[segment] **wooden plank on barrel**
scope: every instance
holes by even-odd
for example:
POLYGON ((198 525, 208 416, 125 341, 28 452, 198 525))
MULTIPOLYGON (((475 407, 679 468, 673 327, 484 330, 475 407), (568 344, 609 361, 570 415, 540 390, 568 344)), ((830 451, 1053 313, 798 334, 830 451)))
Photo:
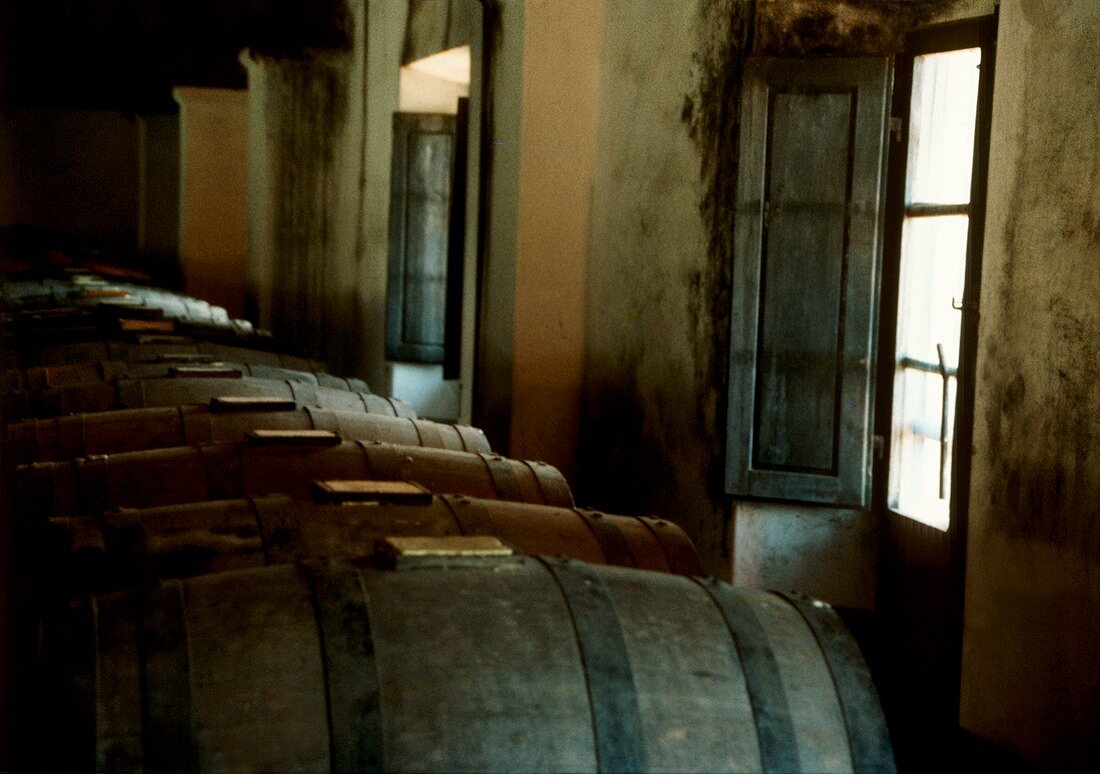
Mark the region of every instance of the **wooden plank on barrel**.
POLYGON ((352 502, 401 505, 430 505, 433 500, 432 493, 422 486, 415 483, 399 481, 347 480, 319 480, 312 482, 311 491, 314 502, 321 503, 348 503, 352 502))
POLYGON ((216 363, 201 366, 172 366, 168 368, 168 376, 175 378, 243 378, 243 372, 239 369, 234 367, 216 363))
POLYGON ((493 557, 510 556, 514 551, 494 536, 474 536, 462 535, 460 536, 391 536, 378 540, 375 553, 395 563, 404 560, 423 558, 469 557, 493 557))
POLYGON ((154 331, 168 333, 175 330, 175 322, 171 320, 160 320, 134 319, 119 319, 118 324, 119 329, 124 332, 133 333, 139 332, 144 333, 154 331))
POLYGON ((307 446, 335 446, 341 443, 340 437, 331 431, 303 429, 299 430, 273 429, 259 429, 250 431, 245 434, 246 441, 251 445, 259 446, 264 445, 307 446))
POLYGON ((274 397, 256 396, 219 396, 211 399, 209 403, 210 409, 214 412, 225 412, 248 411, 260 412, 279 411, 295 411, 298 407, 294 399, 286 399, 274 397))

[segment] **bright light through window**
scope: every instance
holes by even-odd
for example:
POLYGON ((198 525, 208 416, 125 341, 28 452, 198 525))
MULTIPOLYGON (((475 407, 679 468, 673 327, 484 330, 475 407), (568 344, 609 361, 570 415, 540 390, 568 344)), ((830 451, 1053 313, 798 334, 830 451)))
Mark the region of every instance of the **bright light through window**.
POLYGON ((956 304, 963 296, 969 222, 969 201, 981 49, 975 48, 915 57, 910 112, 905 212, 902 237, 890 476, 890 507, 902 514, 943 530, 948 528, 954 415, 961 318, 956 304))

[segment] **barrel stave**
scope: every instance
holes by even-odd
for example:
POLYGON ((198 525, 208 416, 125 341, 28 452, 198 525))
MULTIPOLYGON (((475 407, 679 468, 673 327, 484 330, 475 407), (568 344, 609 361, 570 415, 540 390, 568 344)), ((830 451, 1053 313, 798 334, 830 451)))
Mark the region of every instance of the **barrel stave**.
POLYGON ((611 593, 624 637, 640 719, 646 768, 656 771, 761 771, 754 721, 739 658, 725 625, 705 591, 697 585, 683 583, 680 577, 637 573, 602 573, 602 580, 611 593))
POLYGON ((253 575, 254 571, 208 576, 209 583, 199 579, 186 584, 185 640, 190 665, 190 704, 200 730, 194 737, 199 769, 206 771, 328 771, 330 757, 322 642, 318 635, 310 586, 292 564, 253 575), (256 595, 257 582, 263 583, 263 593, 256 595))
POLYGON ((571 507, 572 499, 564 487, 568 501, 546 501, 533 481, 529 467, 517 460, 499 459, 517 478, 528 477, 525 485, 501 492, 480 455, 447 450, 346 441, 337 443, 318 446, 289 443, 272 445, 212 444, 87 457, 65 462, 51 462, 20 466, 16 471, 18 488, 25 493, 23 509, 42 518, 88 516, 120 507, 150 507, 208 500, 281 493, 304 499, 310 498, 312 481, 328 479, 390 480, 417 483, 434 492, 571 507))
POLYGON ((361 574, 370 609, 372 638, 378 658, 381 700, 384 709, 384 769, 402 771, 548 771, 596 771, 588 697, 581 655, 568 620, 569 612, 555 581, 530 559, 518 558, 491 563, 452 567, 443 571, 449 588, 447 604, 439 604, 440 572, 386 572, 361 574))
MULTIPOLYGON (((484 535, 497 537, 520 552, 668 572, 669 565, 663 554, 651 554, 647 549, 660 547, 638 517, 603 516, 603 528, 618 536, 618 544, 594 533, 583 516, 573 509, 446 495, 434 497, 428 504, 406 505, 387 503, 316 505, 293 500, 285 495, 269 495, 237 500, 211 501, 150 508, 110 511, 97 518, 51 518, 53 540, 48 565, 71 568, 71 578, 58 580, 62 591, 89 593, 145 584, 159 579, 184 577, 305 559, 370 556, 378 540, 394 536, 484 535)), ((694 552, 686 536, 678 529, 669 536, 680 543, 684 552, 694 552)))
POLYGON ((765 591, 746 589, 743 596, 763 628, 777 665, 794 734, 798 741, 797 749, 798 763, 803 771, 851 771, 852 763, 842 709, 834 690, 822 691, 821 686, 832 686, 832 677, 820 647, 806 622, 794 607, 780 597, 765 591))
MULTIPOLYGON (((96 647, 93 690, 100 766, 110 757, 130 767, 221 770, 311 769, 420 771, 607 770, 769 771, 759 719, 773 710, 788 714, 787 737, 775 740, 792 763, 784 771, 851 771, 849 744, 833 681, 814 635, 791 603, 779 596, 671 575, 511 555, 489 559, 454 557, 405 561, 395 570, 364 569, 340 560, 225 573, 165 584, 152 593, 132 591, 95 598, 98 614, 90 617, 78 603, 55 656, 59 690, 88 688, 81 648, 96 647), (779 672, 780 705, 760 707, 752 669, 762 652, 779 672), (156 718, 169 718, 177 760, 163 755, 164 724, 156 718), (812 726, 798 720, 828 708, 833 715, 812 726), (166 673, 178 675, 175 691, 168 691, 166 673), (729 616, 721 606, 732 599, 738 613, 729 616), (96 639, 80 633, 95 626, 96 639)), ((60 717, 80 728, 83 702, 60 717)))

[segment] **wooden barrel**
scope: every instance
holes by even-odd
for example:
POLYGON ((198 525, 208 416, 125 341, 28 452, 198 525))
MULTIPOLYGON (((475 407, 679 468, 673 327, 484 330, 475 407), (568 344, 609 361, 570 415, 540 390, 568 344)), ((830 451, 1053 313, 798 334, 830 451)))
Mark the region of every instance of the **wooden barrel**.
POLYGON ((355 501, 336 504, 312 504, 277 495, 146 509, 124 509, 103 514, 102 519, 51 519, 49 549, 44 564, 50 577, 60 581, 66 599, 74 593, 97 593, 145 584, 158 579, 190 576, 317 558, 370 556, 377 541, 390 536, 480 535, 497 537, 521 553, 553 556, 695 576, 704 574, 693 546, 682 530, 671 522, 650 518, 607 515, 593 511, 426 493, 419 487, 388 482, 373 485, 358 482, 355 501))
POLYGON ((124 314, 132 310, 138 316, 142 310, 156 310, 159 318, 228 323, 230 319, 225 309, 203 300, 156 288, 125 283, 114 283, 89 275, 85 279, 25 281, 5 283, 0 290, 0 302, 11 309, 41 316, 43 320, 51 320, 56 324, 62 324, 95 314, 97 306, 108 312, 124 314))
POLYGON ((365 569, 343 562, 277 566, 166 582, 154 590, 89 597, 74 605, 45 648, 52 677, 46 696, 52 768, 61 770, 248 771, 748 771, 795 772, 893 771, 892 754, 877 697, 860 652, 833 611, 823 603, 675 575, 525 556, 397 558, 396 570, 365 569))
POLYGON ((132 340, 108 340, 90 341, 59 345, 34 346, 31 342, 18 354, 19 364, 27 367, 111 361, 185 363, 198 363, 218 361, 238 362, 288 368, 301 371, 326 371, 324 363, 255 347, 255 342, 250 346, 237 346, 223 343, 198 340, 187 336, 150 334, 137 336, 132 340))
POLYGON ((105 361, 95 363, 10 369, 3 374, 8 389, 38 391, 55 388, 125 379, 139 379, 194 376, 235 378, 242 376, 270 379, 290 380, 335 389, 359 392, 371 392, 369 386, 361 379, 339 377, 322 371, 290 369, 268 365, 214 361, 203 363, 131 363, 124 361, 105 361))
POLYGON ((495 455, 359 441, 342 442, 333 432, 321 431, 253 431, 245 443, 203 445, 87 457, 65 462, 37 463, 16 468, 16 492, 20 499, 21 512, 49 517, 90 516, 121 507, 147 507, 279 493, 308 500, 314 480, 335 479, 415 482, 434 492, 569 507, 574 505, 568 485, 559 471, 546 463, 511 460, 495 455))
POLYGON ((307 406, 299 407, 294 401, 258 398, 227 401, 214 400, 208 405, 192 405, 83 414, 13 423, 8 426, 9 455, 15 464, 65 460, 88 455, 112 454, 193 444, 241 442, 247 432, 258 429, 327 430, 346 440, 364 440, 474 452, 490 452, 491 448, 483 432, 473 427, 354 411, 340 411, 307 406))
POLYGON ((288 379, 213 376, 196 378, 180 377, 141 379, 117 379, 107 382, 87 383, 36 391, 13 391, 7 395, 12 418, 59 416, 69 414, 103 412, 110 410, 205 404, 216 398, 270 398, 293 401, 300 406, 315 406, 344 411, 356 411, 394 416, 415 417, 415 411, 402 401, 370 393, 328 388, 288 379))
POLYGON ((156 285, 156 279, 146 272, 115 262, 115 258, 96 257, 91 259, 64 255, 62 251, 51 249, 39 249, 8 251, 5 246, 0 246, 0 272, 8 282, 50 279, 72 279, 83 277, 92 277, 102 280, 112 280, 149 285, 156 285))

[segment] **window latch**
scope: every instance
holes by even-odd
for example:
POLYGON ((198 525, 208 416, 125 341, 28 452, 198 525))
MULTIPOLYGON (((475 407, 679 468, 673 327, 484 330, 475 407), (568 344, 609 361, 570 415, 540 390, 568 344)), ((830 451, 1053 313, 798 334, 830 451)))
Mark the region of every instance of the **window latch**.
POLYGON ((952 297, 952 301, 951 304, 952 308, 958 311, 963 311, 972 312, 977 310, 978 306, 977 302, 973 301, 963 300, 960 302, 956 297, 952 297))

